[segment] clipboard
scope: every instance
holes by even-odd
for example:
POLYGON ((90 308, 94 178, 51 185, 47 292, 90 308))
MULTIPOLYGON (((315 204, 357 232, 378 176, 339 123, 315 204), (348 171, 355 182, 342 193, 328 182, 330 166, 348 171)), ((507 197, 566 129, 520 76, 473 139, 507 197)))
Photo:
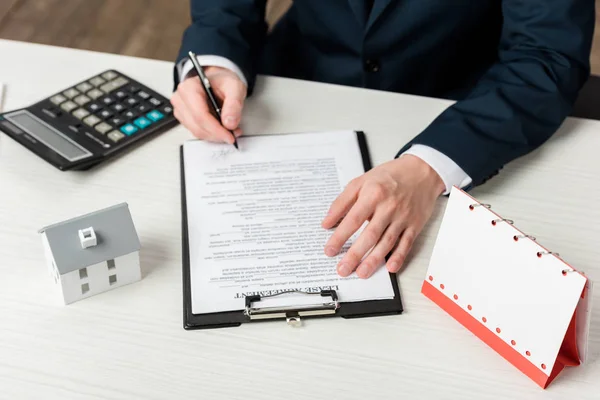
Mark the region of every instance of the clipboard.
MULTIPOLYGON (((240 306, 240 311, 227 311, 214 313, 194 314, 192 310, 191 282, 186 190, 185 185, 185 165, 183 145, 180 149, 182 229, 182 267, 183 289, 183 328, 189 330, 235 327, 247 322, 253 322, 279 320, 285 320, 289 326, 299 326, 304 318, 314 318, 338 316, 346 319, 401 314, 403 310, 396 274, 389 273, 394 295, 393 299, 371 300, 356 302, 339 302, 336 290, 326 290, 315 293, 303 293, 309 295, 320 295, 323 299, 323 303, 315 306, 264 308, 260 307, 261 296, 248 296, 240 306)), ((372 168, 370 157, 364 132, 358 130, 356 133, 365 172, 372 168)))

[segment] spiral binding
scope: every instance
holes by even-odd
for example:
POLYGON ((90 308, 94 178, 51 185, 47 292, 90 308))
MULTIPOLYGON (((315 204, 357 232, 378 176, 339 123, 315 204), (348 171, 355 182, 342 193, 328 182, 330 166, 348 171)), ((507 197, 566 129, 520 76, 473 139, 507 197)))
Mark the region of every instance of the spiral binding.
MULTIPOLYGON (((514 225, 514 221, 510 219, 502 218, 491 220, 491 224, 494 226, 501 222, 504 222, 509 224, 514 225)), ((477 207, 483 207, 491 210, 491 204, 477 203, 469 205, 469 209, 472 211, 477 207)), ((524 234, 519 235, 514 235, 513 239, 516 243, 519 239, 526 238, 536 241, 536 237, 530 235, 524 234)), ((553 255, 557 257, 561 257, 559 253, 548 251, 537 252, 537 257, 541 258, 546 255, 553 255)), ((566 275, 572 272, 576 272, 576 270, 572 268, 570 269, 564 269, 561 271, 562 275, 566 275)))
POLYGON ((545 252, 538 252, 537 255, 540 258, 544 256, 545 255, 554 255, 558 257, 561 255, 558 253, 547 251, 543 251, 545 252))
POLYGON ((517 241, 522 238, 528 238, 534 241, 536 241, 536 237, 529 235, 514 235, 513 237, 514 241, 517 241))
POLYGON ((514 225, 514 221, 509 219, 496 219, 491 221, 492 225, 494 225, 494 226, 499 222, 505 222, 509 224, 514 225))
POLYGON ((474 210, 474 208, 482 206, 483 207, 488 208, 486 209, 491 209, 491 204, 483 204, 476 203, 478 204, 472 204, 469 206, 470 210, 474 210))

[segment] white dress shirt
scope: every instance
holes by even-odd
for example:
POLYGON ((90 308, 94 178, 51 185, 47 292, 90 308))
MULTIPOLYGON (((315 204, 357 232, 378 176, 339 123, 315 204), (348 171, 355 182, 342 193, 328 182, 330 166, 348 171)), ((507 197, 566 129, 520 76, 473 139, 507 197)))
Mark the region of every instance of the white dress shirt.
MULTIPOLYGON (((471 184, 472 180, 470 176, 465 173, 454 161, 444 154, 435 149, 425 145, 418 144, 414 144, 400 156, 409 154, 418 157, 429 165, 440 177, 444 183, 446 188, 444 195, 449 194, 452 186, 457 186, 463 188, 471 184)), ((210 55, 201 55, 197 57, 199 63, 204 66, 216 66, 228 69, 235 73, 247 87, 247 80, 241 70, 235 63, 228 59, 220 56, 210 55)), ((183 59, 177 67, 180 79, 180 81, 186 78, 193 68, 192 63, 187 59, 183 59)))

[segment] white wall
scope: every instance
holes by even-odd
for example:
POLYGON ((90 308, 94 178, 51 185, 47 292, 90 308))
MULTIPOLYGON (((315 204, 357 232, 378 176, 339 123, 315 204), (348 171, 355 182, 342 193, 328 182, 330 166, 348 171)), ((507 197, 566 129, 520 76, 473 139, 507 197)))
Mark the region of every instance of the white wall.
POLYGON ((62 282, 54 261, 54 259, 45 231, 42 235, 42 240, 48 273, 54 282, 56 292, 58 297, 62 299, 63 298, 62 289, 62 282))
POLYGON ((53 255, 51 251, 47 237, 45 232, 41 234, 45 257, 47 265, 49 275, 54 278, 58 278, 57 275, 57 271, 54 265, 54 260, 53 255))
POLYGON ((141 271, 139 259, 139 252, 136 251, 127 255, 120 257, 115 260, 116 269, 112 271, 117 271, 117 275, 118 281, 119 286, 132 283, 141 280, 141 271))
POLYGON ((141 280, 141 271, 139 263, 139 252, 135 252, 115 259, 115 268, 109 270, 106 262, 104 262, 87 267, 87 278, 80 279, 79 269, 61 276, 63 291, 64 302, 66 304, 128 284, 141 280), (81 286, 86 283, 89 285, 89 291, 83 295, 81 286), (112 275, 116 275, 116 282, 111 285, 108 278, 112 275))

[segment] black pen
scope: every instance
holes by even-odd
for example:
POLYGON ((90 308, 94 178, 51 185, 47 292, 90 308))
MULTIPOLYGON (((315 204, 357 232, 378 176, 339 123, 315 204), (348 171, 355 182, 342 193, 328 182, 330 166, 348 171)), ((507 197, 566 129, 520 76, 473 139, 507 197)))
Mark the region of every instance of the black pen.
MULTIPOLYGON (((191 51, 188 54, 190 60, 199 76, 200 80, 209 100, 209 102, 219 121, 222 126, 221 113, 221 109, 213 92, 209 81, 204 72, 202 66, 198 63, 196 55, 191 51)), ((236 149, 239 149, 236 137, 233 131, 229 130, 233 136, 234 140, 233 146, 234 145, 236 149)))

